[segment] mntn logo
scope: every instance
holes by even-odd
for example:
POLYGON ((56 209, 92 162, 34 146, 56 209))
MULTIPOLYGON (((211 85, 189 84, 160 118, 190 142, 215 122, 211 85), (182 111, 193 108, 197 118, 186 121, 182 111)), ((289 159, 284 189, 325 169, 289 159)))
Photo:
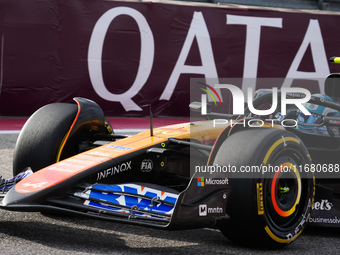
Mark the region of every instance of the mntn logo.
POLYGON ((198 177, 197 180, 197 186, 199 187, 203 187, 204 185, 204 177, 198 177))
POLYGON ((224 212, 223 208, 217 207, 219 206, 215 207, 210 207, 208 208, 206 204, 203 204, 199 205, 199 216, 207 216, 209 214, 223 214, 224 212))
POLYGON ((205 204, 201 204, 203 205, 199 205, 199 216, 207 216, 207 205, 205 204))

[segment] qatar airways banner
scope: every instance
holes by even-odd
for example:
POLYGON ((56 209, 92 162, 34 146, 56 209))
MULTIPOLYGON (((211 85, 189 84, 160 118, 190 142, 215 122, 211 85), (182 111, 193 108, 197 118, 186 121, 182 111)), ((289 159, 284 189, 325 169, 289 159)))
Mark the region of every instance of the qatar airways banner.
MULTIPOLYGON (((328 62, 329 57, 340 55, 340 33, 338 33, 339 15, 238 8, 229 8, 212 5, 180 5, 176 2, 166 3, 88 0, 57 1, 45 0, 0 0, 0 115, 13 115, 22 116, 29 115, 43 105, 54 102, 72 102, 72 97, 84 97, 96 101, 108 116, 146 116, 147 110, 142 110, 142 105, 151 104, 155 116, 189 116, 190 78, 213 78, 217 84, 220 78, 289 78, 281 86, 287 87, 296 86, 293 78, 310 79, 302 85, 312 93, 323 92, 323 83, 319 78, 324 78, 331 72, 340 71, 340 66, 328 62)), ((254 82, 240 85, 242 90, 250 87, 254 90, 261 88, 254 82)))

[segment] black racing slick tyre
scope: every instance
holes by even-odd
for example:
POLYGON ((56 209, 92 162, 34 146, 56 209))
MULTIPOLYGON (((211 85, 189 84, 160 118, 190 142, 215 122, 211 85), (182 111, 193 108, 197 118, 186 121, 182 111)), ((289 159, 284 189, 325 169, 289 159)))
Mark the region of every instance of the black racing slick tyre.
POLYGON ((51 164, 56 162, 58 151, 64 138, 71 126, 76 116, 78 109, 77 105, 64 103, 53 103, 45 106, 39 109, 28 119, 20 133, 14 150, 13 167, 13 172, 14 176, 21 172, 24 168, 29 167, 34 171, 36 171, 51 164))
POLYGON ((312 173, 301 171, 304 165, 312 163, 306 148, 300 139, 289 131, 272 128, 253 128, 233 134, 224 141, 216 154, 213 165, 228 165, 233 166, 235 171, 232 175, 231 189, 225 210, 231 219, 220 222, 219 227, 222 233, 230 240, 239 243, 264 247, 274 247, 287 245, 296 239, 302 232, 307 223, 311 210, 314 194, 314 177, 312 173))

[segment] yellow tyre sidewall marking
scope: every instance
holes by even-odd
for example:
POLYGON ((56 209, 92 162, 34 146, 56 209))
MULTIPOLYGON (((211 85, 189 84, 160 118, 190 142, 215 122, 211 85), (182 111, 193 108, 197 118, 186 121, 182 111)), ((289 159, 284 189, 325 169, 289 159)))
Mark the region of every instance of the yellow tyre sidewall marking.
POLYGON ((281 143, 285 142, 292 141, 297 143, 300 144, 300 141, 298 139, 291 137, 284 137, 284 139, 282 138, 275 142, 268 151, 263 161, 263 165, 267 164, 267 162, 270 156, 277 146, 278 147, 281 143))
POLYGON ((267 225, 265 228, 265 230, 270 237, 275 241, 279 243, 287 243, 291 242, 297 238, 302 232, 302 230, 301 230, 294 236, 291 237, 293 238, 289 238, 285 239, 277 237, 274 233, 273 235, 273 233, 267 225))

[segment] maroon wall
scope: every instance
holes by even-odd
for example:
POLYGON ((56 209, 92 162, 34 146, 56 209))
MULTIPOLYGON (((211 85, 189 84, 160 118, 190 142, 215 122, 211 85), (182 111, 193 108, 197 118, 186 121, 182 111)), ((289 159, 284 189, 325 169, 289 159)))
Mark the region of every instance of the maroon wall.
MULTIPOLYGON (((2 0, 0 4, 0 84, 1 88, 0 101, 0 115, 29 115, 43 105, 53 102, 71 102, 73 97, 77 96, 89 98, 100 104, 108 116, 137 116, 146 115, 138 106, 151 102, 155 115, 180 116, 188 116, 188 109, 191 77, 221 78, 226 77, 313 78, 324 78, 330 71, 336 72, 340 67, 327 62, 328 58, 340 54, 339 15, 317 14, 302 12, 285 12, 270 10, 228 8, 140 2, 126 2, 91 0, 56 1, 46 0, 2 0)), ((323 87, 317 82, 311 81, 308 88, 312 92, 322 91, 323 87)))

